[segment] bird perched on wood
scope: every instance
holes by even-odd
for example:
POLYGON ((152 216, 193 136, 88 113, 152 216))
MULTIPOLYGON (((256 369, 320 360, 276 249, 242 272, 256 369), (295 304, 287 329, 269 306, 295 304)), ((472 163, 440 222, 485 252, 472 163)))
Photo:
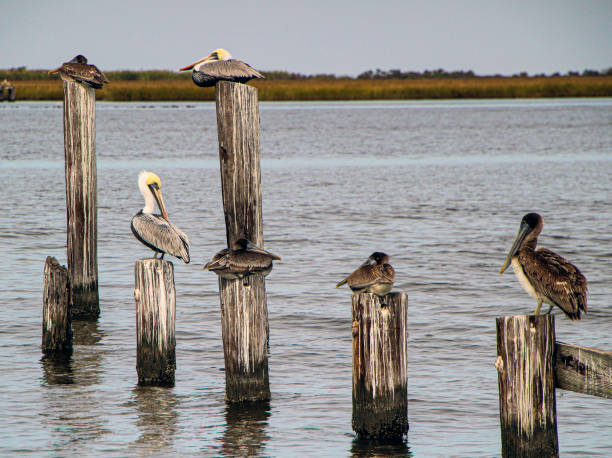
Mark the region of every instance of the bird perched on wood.
POLYGON ((214 86, 217 82, 222 80, 240 83, 245 83, 254 78, 264 78, 260 73, 249 65, 237 59, 233 59, 230 53, 224 49, 220 48, 215 50, 206 57, 180 69, 179 71, 187 71, 193 69, 192 78, 195 84, 201 87, 209 87, 214 86))
POLYGON ((266 276, 271 272, 274 260, 281 260, 280 257, 257 246, 245 238, 241 238, 235 242, 231 249, 226 248, 216 253, 213 257, 202 269, 209 270, 226 279, 240 279, 252 274, 257 274, 266 276))
POLYGON ((157 253, 161 253, 161 260, 166 252, 186 263, 190 263, 189 248, 189 241, 187 235, 175 225, 169 221, 162 195, 160 178, 154 173, 144 170, 139 173, 138 182, 139 188, 145 200, 145 206, 133 218, 131 224, 132 232, 139 241, 154 251, 154 258, 157 258, 157 253), (153 214, 155 203, 159 206, 161 214, 153 214))
POLYGON ((537 239, 543 228, 543 219, 538 213, 529 213, 524 216, 521 222, 517 236, 505 260, 500 272, 501 275, 507 268, 511 264, 520 283, 528 294, 537 300, 537 306, 534 314, 538 315, 543 301, 551 306, 547 313, 550 313, 554 304, 558 307, 567 315, 570 320, 580 320, 581 312, 587 313, 587 281, 578 268, 562 257, 551 251, 544 248, 536 249, 537 239))
POLYGON ((390 292, 393 286, 395 276, 395 272, 393 268, 389 263, 389 256, 381 252, 374 252, 362 265, 347 277, 336 285, 337 288, 347 283, 350 289, 355 293, 359 293, 363 292, 376 294, 378 296, 383 296, 390 292))
POLYGON ((100 89, 106 83, 110 83, 106 76, 94 65, 87 64, 87 58, 79 54, 69 61, 64 63, 59 67, 53 70, 49 71, 49 74, 59 73, 62 80, 78 82, 95 89, 100 89))

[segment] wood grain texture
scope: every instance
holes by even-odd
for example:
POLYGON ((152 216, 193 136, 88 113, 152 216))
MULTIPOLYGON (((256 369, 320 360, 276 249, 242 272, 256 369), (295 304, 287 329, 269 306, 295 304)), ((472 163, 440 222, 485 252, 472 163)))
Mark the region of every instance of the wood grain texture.
POLYGON ((403 293, 391 293, 382 297, 367 293, 352 295, 353 345, 353 405, 352 428, 361 437, 375 439, 400 439, 408 430, 407 381, 407 295, 403 293))
POLYGON ((566 344, 561 342, 556 342, 555 355, 555 378, 556 388, 612 399, 612 352, 575 345, 566 344))
MULTIPOLYGON (((263 248, 262 208, 259 119, 257 92, 255 88, 236 83, 221 81, 216 86, 216 101, 222 197, 226 226, 226 236, 228 247, 235 248, 237 240, 244 238, 263 248)), ((226 398, 227 402, 265 401, 270 399, 268 372, 268 318, 264 277, 251 275, 242 280, 219 279, 226 380, 226 398)))
POLYGON ((554 382, 554 356, 555 340, 554 315, 522 315, 500 317, 496 319, 497 333, 497 355, 496 367, 498 371, 499 396, 502 450, 503 456, 547 457, 559 455, 557 432, 555 387, 554 382))
POLYGON ((74 317, 97 317, 99 313, 97 252, 97 176, 95 138, 95 90, 77 83, 64 81, 64 120, 65 166, 67 217, 67 258, 71 282, 73 306, 72 312, 74 317))
POLYGON ((175 334, 175 293, 173 264, 169 261, 158 259, 145 259, 135 262, 135 286, 134 295, 136 303, 137 347, 137 369, 139 385, 174 386, 176 364, 175 349, 176 345, 175 334))
POLYGON ((73 337, 71 313, 71 295, 69 278, 67 268, 60 265, 54 257, 47 257, 44 269, 43 313, 42 334, 42 351, 47 354, 56 353, 71 354, 73 349, 73 337))

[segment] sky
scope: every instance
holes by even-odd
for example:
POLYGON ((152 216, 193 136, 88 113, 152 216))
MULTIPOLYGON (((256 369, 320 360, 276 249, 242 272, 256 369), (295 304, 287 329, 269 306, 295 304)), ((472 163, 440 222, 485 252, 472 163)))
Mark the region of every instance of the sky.
POLYGON ((263 71, 282 70, 307 74, 330 73, 353 76, 370 69, 421 71, 428 69, 471 70, 481 75, 498 73, 508 75, 525 71, 532 74, 605 69, 612 67, 612 1, 574 0, 462 0, 310 0, 306 1, 176 0, 121 1, 113 0, 0 0, 0 69, 24 66, 31 69, 51 69, 80 53, 104 71, 123 69, 140 70, 160 69, 176 70, 207 55, 215 48, 224 47, 234 56, 263 71))

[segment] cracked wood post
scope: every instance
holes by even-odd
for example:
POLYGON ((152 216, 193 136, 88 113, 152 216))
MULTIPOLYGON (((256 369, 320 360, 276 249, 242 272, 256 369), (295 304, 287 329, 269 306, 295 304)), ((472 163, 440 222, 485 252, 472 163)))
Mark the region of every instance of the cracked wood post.
POLYGON ((43 311, 42 338, 42 351, 46 354, 72 354, 72 344, 73 338, 71 314, 70 285, 67 268, 60 265, 54 257, 47 256, 45 264, 44 274, 43 311))
MULTIPOLYGON (((222 195, 226 227, 226 236, 228 247, 241 238, 245 238, 263 248, 261 174, 260 169, 260 128, 257 89, 243 84, 222 81, 216 84, 216 103, 222 195)), ((226 383, 226 402, 263 401, 270 399, 268 369, 268 317, 264 277, 251 275, 244 281, 219 278, 220 300, 226 383)))
POLYGON ((400 440, 408 431, 407 372, 407 293, 393 292, 381 298, 369 293, 353 294, 352 299, 353 341, 353 383, 352 400, 353 404, 352 427, 359 437, 381 440, 400 440))
POLYGON ((169 261, 158 259, 145 259, 135 262, 135 286, 134 295, 136 303, 137 351, 138 385, 173 386, 175 381, 176 360, 175 353, 175 293, 173 264, 169 261))
POLYGON ((497 358, 495 365, 498 371, 500 418, 502 449, 502 456, 541 457, 559 456, 557 431, 554 365, 555 338, 554 315, 521 315, 500 317, 496 319, 497 333, 497 358))
POLYGON ((95 136, 95 90, 77 83, 64 81, 64 113, 65 171, 67 215, 67 255, 72 293, 72 312, 74 317, 89 318, 98 318, 99 312, 97 250, 97 178, 95 136))

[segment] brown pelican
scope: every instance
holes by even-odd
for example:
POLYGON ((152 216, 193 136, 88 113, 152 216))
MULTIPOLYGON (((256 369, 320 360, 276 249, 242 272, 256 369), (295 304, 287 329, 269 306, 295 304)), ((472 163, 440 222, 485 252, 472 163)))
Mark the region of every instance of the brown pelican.
POLYGON ((242 238, 237 240, 231 250, 227 248, 220 251, 202 268, 205 270, 209 270, 226 279, 239 279, 251 274, 259 274, 265 276, 269 274, 273 266, 273 260, 281 260, 280 257, 261 248, 255 245, 247 239, 242 238))
POLYGON ((156 174, 144 170, 139 173, 138 182, 139 188, 145 200, 145 206, 132 218, 131 229, 136 238, 145 245, 154 251, 154 258, 157 258, 157 253, 161 253, 162 260, 165 252, 180 259, 186 263, 190 263, 189 248, 189 241, 186 234, 168 220, 168 216, 165 207, 161 191, 161 181, 156 174), (156 201, 162 215, 153 214, 156 201))
POLYGON ((359 293, 363 292, 375 294, 379 296, 383 296, 390 292, 393 286, 395 276, 395 272, 393 268, 389 263, 389 256, 381 252, 374 252, 360 267, 335 286, 340 287, 346 283, 354 293, 359 293))
POLYGON ((49 71, 49 74, 59 73, 62 80, 78 82, 86 85, 95 89, 101 89, 104 83, 109 83, 109 81, 103 73, 94 65, 89 65, 86 58, 82 55, 77 55, 71 60, 62 64, 61 66, 53 70, 49 71))
POLYGON ((185 71, 193 69, 192 78, 195 84, 201 87, 206 87, 215 86, 216 83, 221 80, 244 83, 254 78, 264 78, 259 72, 247 64, 237 59, 233 59, 230 53, 224 49, 220 48, 215 50, 206 57, 178 70, 185 71))
POLYGON ((539 314, 542 302, 550 304, 549 313, 554 305, 558 306, 571 320, 580 320, 582 311, 587 313, 587 281, 578 268, 565 259, 553 252, 543 248, 536 250, 537 239, 543 227, 543 219, 538 213, 529 213, 524 216, 521 222, 518 234, 505 260, 500 272, 501 275, 507 268, 511 264, 520 283, 528 294, 537 300, 535 315, 539 314))

